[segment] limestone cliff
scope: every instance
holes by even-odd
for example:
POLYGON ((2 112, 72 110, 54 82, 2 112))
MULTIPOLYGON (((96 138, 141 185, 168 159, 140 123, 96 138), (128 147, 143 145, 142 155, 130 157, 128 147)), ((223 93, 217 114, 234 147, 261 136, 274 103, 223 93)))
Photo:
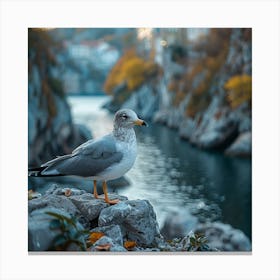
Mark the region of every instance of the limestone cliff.
MULTIPOLYGON (((224 28, 201 30, 201 34, 193 38, 186 36, 185 40, 176 37, 175 43, 168 44, 171 40, 167 30, 154 35, 154 42, 151 47, 153 54, 149 59, 157 64, 157 71, 152 75, 146 71, 141 85, 129 91, 124 80, 113 89, 113 97, 114 111, 119 107, 128 107, 135 110, 144 118, 148 118, 176 129, 181 137, 202 148, 213 149, 226 149, 227 154, 247 156, 251 155, 251 137, 242 137, 243 134, 250 135, 251 127, 252 57, 251 34, 251 29, 245 28, 224 28), (235 141, 244 148, 236 150, 237 145, 235 141), (245 139, 247 143, 240 143, 245 139)), ((125 63, 123 68, 118 71, 125 69, 125 63)), ((185 31, 190 33, 191 29, 185 31)))

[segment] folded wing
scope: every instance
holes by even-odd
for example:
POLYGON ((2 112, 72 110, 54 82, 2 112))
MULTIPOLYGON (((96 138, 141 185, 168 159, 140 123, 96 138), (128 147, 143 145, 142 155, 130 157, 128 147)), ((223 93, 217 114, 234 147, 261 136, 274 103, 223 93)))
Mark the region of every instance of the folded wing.
POLYGON ((90 140, 75 149, 71 154, 62 156, 48 162, 41 166, 46 168, 40 173, 44 176, 65 175, 72 175, 84 177, 90 177, 95 176, 105 170, 110 166, 121 161, 122 157, 122 153, 117 151, 114 137, 111 135, 107 135, 100 139, 96 140, 90 140))

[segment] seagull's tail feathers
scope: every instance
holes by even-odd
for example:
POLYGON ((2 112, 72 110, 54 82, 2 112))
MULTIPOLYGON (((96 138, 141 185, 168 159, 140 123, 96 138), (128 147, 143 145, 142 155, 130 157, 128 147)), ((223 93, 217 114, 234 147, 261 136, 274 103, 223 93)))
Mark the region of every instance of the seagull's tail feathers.
POLYGON ((31 168, 28 169, 28 176, 37 177, 47 177, 60 176, 64 176, 66 175, 58 171, 56 167, 62 162, 67 159, 71 157, 71 155, 65 155, 56 158, 43 164, 39 167, 31 168))

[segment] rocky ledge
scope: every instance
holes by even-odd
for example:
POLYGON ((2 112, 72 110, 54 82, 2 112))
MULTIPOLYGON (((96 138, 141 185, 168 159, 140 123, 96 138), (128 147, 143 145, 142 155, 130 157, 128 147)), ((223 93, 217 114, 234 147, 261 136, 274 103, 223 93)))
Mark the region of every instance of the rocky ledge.
MULTIPOLYGON (((205 236, 190 231, 182 236, 168 240, 163 237, 160 231, 155 212, 149 201, 145 200, 129 200, 125 197, 114 194, 108 194, 111 199, 120 199, 119 203, 114 205, 110 205, 104 202, 102 194, 99 199, 95 199, 93 195, 83 190, 71 188, 62 188, 57 185, 53 185, 43 196, 37 193, 29 192, 28 211, 28 251, 99 251, 122 252, 132 251, 136 252, 185 251, 217 251, 217 249, 207 242, 205 236)), ((208 228, 212 226, 207 225, 208 228)))
POLYGON ((112 194, 108 194, 112 200, 117 198, 121 201, 115 205, 110 205, 104 202, 102 194, 99 199, 95 199, 93 195, 85 191, 72 188, 61 188, 57 185, 53 185, 43 196, 30 193, 28 205, 29 214, 28 219, 29 251, 65 250, 70 251, 78 251, 82 250, 93 251, 127 251, 131 246, 133 250, 147 250, 158 246, 162 237, 161 237, 155 213, 151 204, 146 200, 129 200, 125 197, 112 194))

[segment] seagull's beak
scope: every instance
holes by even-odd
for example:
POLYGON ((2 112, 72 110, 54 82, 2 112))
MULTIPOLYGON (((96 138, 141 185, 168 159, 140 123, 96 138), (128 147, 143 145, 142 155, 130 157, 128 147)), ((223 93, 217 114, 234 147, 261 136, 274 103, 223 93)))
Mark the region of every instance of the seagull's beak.
POLYGON ((148 126, 146 122, 144 120, 138 119, 135 121, 134 120, 134 125, 143 126, 148 126))

